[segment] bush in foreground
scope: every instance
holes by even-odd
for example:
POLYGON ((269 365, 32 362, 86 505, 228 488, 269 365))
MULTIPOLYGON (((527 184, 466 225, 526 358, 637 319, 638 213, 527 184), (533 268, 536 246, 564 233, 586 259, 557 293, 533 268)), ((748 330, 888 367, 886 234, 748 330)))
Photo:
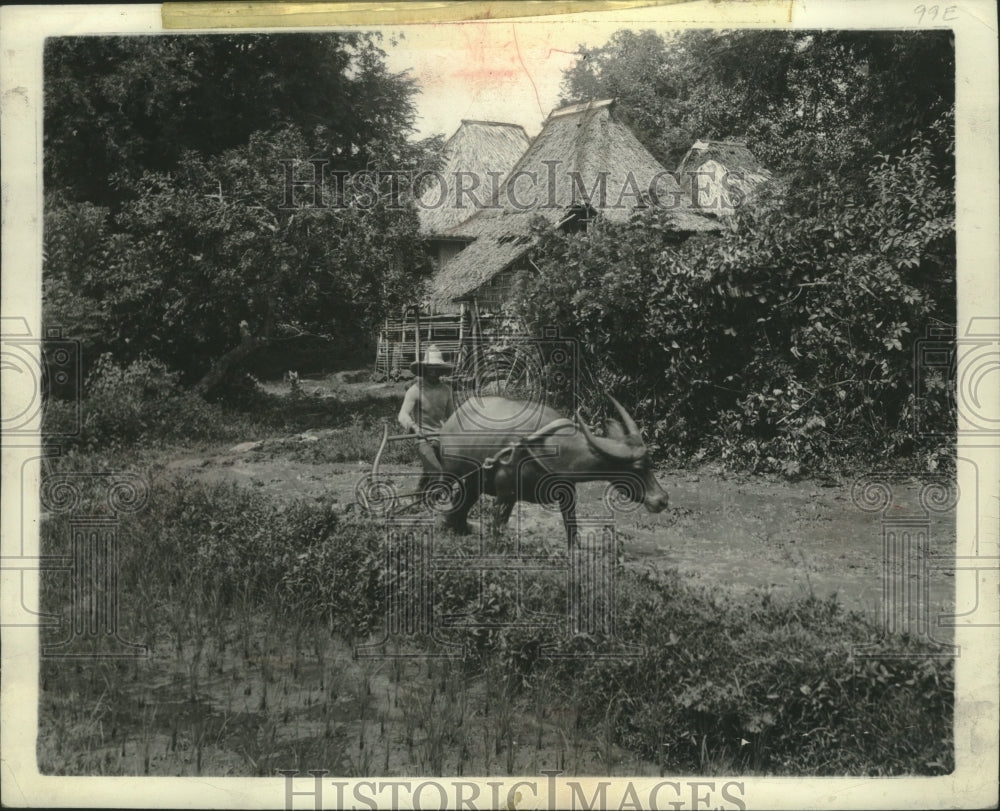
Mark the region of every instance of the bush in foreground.
POLYGON ((612 711, 617 742, 675 770, 734 770, 782 774, 943 774, 952 770, 954 680, 951 660, 934 658, 928 646, 907 638, 880 639, 880 631, 861 615, 845 611, 835 599, 777 600, 765 591, 737 599, 685 585, 674 572, 663 577, 629 576, 623 589, 618 617, 620 638, 645 645, 645 656, 631 660, 570 660, 562 666, 592 720, 599 721, 612 711), (852 651, 863 644, 874 650, 906 651, 908 658, 857 659, 852 651))

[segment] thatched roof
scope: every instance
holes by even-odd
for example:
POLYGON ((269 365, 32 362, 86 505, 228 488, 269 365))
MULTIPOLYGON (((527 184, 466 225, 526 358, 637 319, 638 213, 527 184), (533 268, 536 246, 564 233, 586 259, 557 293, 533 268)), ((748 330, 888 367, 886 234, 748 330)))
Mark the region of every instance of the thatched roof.
POLYGON ((714 230, 719 226, 692 210, 684 200, 674 178, 648 152, 626 126, 612 116, 613 99, 564 107, 551 113, 538 136, 506 177, 493 204, 445 233, 449 235, 476 239, 432 278, 430 300, 437 308, 446 308, 454 301, 471 298, 477 288, 512 265, 534 245, 534 238, 530 236, 530 223, 539 216, 553 225, 561 224, 587 201, 591 210, 612 221, 626 221, 636 210, 651 205, 669 207, 678 232, 714 230), (651 199, 648 190, 652 186, 658 200, 651 199), (603 177, 603 196, 599 180, 603 177))
POLYGON ((723 141, 700 140, 695 142, 682 160, 678 168, 678 180, 687 200, 705 213, 724 216, 733 214, 738 206, 752 203, 760 188, 772 180, 772 175, 758 160, 742 141, 733 140, 723 141))
MULTIPOLYGON (((457 205, 457 173, 470 173, 479 179, 475 193, 478 198, 488 197, 493 182, 490 173, 498 173, 502 180, 528 147, 530 139, 521 125, 491 121, 463 120, 459 128, 443 147, 441 173, 446 189, 436 182, 430 184, 421 197, 418 212, 421 231, 429 235, 439 235, 471 216, 475 212, 470 208, 471 202, 466 196, 460 209, 457 205)), ((467 190, 474 181, 466 180, 462 183, 467 190)))

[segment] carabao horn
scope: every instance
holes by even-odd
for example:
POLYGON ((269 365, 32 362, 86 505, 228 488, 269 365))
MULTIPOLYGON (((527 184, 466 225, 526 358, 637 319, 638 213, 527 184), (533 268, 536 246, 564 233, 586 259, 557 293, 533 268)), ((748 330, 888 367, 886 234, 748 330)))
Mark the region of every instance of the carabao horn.
POLYGON ((631 435, 640 436, 640 430, 632 418, 622 405, 609 394, 607 396, 615 407, 619 414, 625 427, 627 434, 631 435))
POLYGON ((614 440, 593 436, 582 417, 579 408, 576 413, 577 421, 582 432, 589 445, 600 453, 612 458, 624 461, 631 461, 634 457, 634 449, 623 443, 614 440))

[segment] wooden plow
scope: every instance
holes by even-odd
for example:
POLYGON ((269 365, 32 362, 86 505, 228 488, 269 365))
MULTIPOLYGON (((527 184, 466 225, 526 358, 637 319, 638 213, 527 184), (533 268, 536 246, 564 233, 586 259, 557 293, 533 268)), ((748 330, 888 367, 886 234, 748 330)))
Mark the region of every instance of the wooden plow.
MULTIPOLYGON (((438 432, 409 433, 393 435, 389 435, 389 424, 383 426, 383 435, 369 475, 356 487, 356 498, 363 511, 372 515, 379 514, 387 517, 405 512, 420 504, 424 497, 424 493, 420 491, 409 493, 397 494, 393 486, 379 478, 379 468, 382 457, 389 443, 407 440, 432 440, 438 437, 438 432), (406 502, 400 507, 400 501, 406 502)), ((418 305, 409 305, 403 309, 401 320, 405 323, 412 310, 414 321, 414 356, 417 361, 421 358, 421 334, 420 309, 418 305)), ((445 494, 440 492, 437 497, 443 498, 445 494)))
POLYGON ((389 443, 407 440, 430 440, 438 438, 437 432, 413 433, 390 435, 388 423, 383 428, 383 435, 370 472, 356 489, 357 500, 363 511, 369 514, 389 516, 406 512, 420 503, 424 495, 421 491, 400 494, 396 493, 394 486, 380 478, 380 465, 382 457, 389 443))

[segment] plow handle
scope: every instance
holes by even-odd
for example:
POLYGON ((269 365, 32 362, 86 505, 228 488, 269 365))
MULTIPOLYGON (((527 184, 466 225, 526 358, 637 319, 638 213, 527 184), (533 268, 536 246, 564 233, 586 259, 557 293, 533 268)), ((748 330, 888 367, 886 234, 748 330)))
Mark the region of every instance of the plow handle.
POLYGON ((382 455, 389 440, 389 427, 386 423, 383 428, 383 436, 377 453, 373 462, 371 478, 374 483, 378 478, 379 466, 382 455))
POLYGON ((373 481, 378 479, 380 461, 383 454, 388 443, 393 441, 410 440, 429 440, 437 438, 439 432, 412 433, 393 435, 389 435, 389 424, 383 425, 383 435, 377 453, 373 462, 371 477, 373 481))

